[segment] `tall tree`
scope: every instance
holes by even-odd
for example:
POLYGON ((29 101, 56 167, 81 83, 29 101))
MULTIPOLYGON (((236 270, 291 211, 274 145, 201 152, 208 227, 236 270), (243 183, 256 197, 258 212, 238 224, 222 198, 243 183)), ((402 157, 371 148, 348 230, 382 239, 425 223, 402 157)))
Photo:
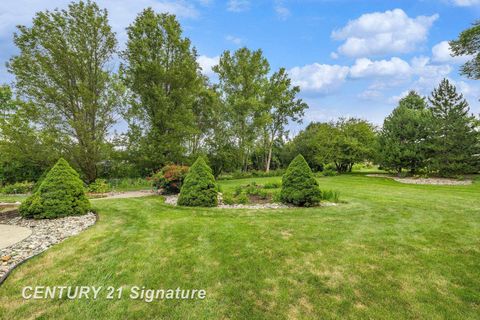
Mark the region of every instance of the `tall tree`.
POLYGON ((461 73, 472 79, 480 79, 480 21, 476 21, 471 28, 467 29, 460 33, 459 38, 455 40, 449 42, 453 55, 456 56, 470 55, 474 56, 461 67, 461 73))
POLYGON ((200 75, 200 68, 196 60, 196 52, 191 46, 190 40, 182 36, 182 30, 179 23, 173 15, 155 13, 151 8, 147 8, 137 16, 133 24, 128 27, 128 38, 126 49, 122 54, 124 61, 122 68, 125 82, 134 95, 129 112, 127 117, 131 128, 131 133, 140 145, 142 157, 148 158, 144 163, 154 169, 168 161, 177 162, 185 155, 187 139, 194 134, 194 116, 192 110, 196 102, 199 92, 204 86, 205 79, 200 75))
POLYGON ((477 123, 475 118, 471 115, 467 101, 464 99, 462 94, 457 93, 455 86, 446 79, 443 79, 437 88, 432 93, 430 98, 429 96, 430 107, 433 117, 434 131, 432 144, 434 153, 431 163, 432 169, 442 175, 447 175, 469 173, 479 169, 475 167, 479 157, 477 123))
POLYGON ((425 98, 420 96, 415 91, 411 91, 408 95, 400 100, 399 104, 385 120, 379 138, 379 156, 381 165, 387 169, 394 170, 399 173, 404 169, 409 169, 412 174, 425 166, 425 162, 428 157, 428 140, 430 132, 431 120, 431 116, 429 111, 426 107, 426 103, 425 98))
POLYGON ((304 114, 304 110, 308 108, 308 105, 300 99, 297 98, 297 95, 300 91, 300 87, 291 85, 291 80, 288 76, 285 69, 281 68, 279 71, 274 73, 270 78, 266 89, 265 100, 266 113, 267 117, 264 129, 266 133, 266 148, 267 154, 265 162, 265 170, 269 173, 272 156, 272 150, 276 139, 281 139, 285 133, 285 127, 290 121, 301 122, 301 118, 304 114))
POLYGON ((41 111, 40 125, 46 126, 61 132, 70 138, 69 152, 82 171, 85 181, 93 181, 97 175, 97 164, 101 159, 101 148, 109 128, 115 123, 115 116, 121 105, 122 89, 111 70, 111 62, 116 50, 117 40, 109 25, 107 11, 100 9, 93 1, 70 3, 66 10, 59 10, 40 12, 35 15, 31 27, 19 26, 13 40, 20 53, 11 59, 8 65, 9 71, 15 75, 15 84, 19 94, 39 107, 41 111))
POLYGON ((219 75, 219 88, 228 112, 230 125, 239 151, 240 160, 242 164, 243 170, 247 170, 249 156, 259 132, 266 120, 264 99, 265 91, 268 80, 267 75, 270 69, 268 61, 264 58, 261 50, 252 51, 246 48, 241 48, 233 54, 229 51, 225 51, 220 57, 219 64, 213 67, 213 71, 219 75))

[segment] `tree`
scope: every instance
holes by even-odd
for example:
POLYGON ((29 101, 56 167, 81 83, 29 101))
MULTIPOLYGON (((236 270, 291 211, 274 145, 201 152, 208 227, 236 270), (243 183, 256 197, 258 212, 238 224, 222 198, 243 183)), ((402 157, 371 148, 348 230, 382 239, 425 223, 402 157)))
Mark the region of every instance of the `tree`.
POLYGON ((457 174, 470 173, 479 169, 475 167, 478 160, 478 129, 476 119, 471 115, 467 101, 464 99, 462 94, 457 93, 455 86, 446 79, 443 79, 437 88, 432 93, 430 98, 429 96, 430 107, 433 117, 434 130, 432 143, 434 154, 431 160, 431 169, 441 175, 446 176, 457 174))
POLYGON ((124 61, 121 68, 125 83, 133 94, 132 105, 127 114, 127 119, 130 126, 130 137, 140 151, 140 157, 144 158, 144 164, 154 169, 160 167, 168 162, 179 162, 185 154, 187 139, 195 134, 193 108, 199 98, 199 92, 204 88, 205 78, 201 76, 199 66, 196 60, 196 52, 191 46, 190 39, 182 37, 182 30, 174 15, 156 13, 149 7, 141 12, 127 30, 128 38, 126 49, 122 54, 124 61))
POLYGON ((283 203, 290 203, 299 206, 313 206, 318 204, 321 200, 321 192, 318 184, 310 168, 302 155, 297 155, 291 162, 282 178, 282 187, 280 195, 283 203))
POLYGON ((217 188, 214 177, 210 168, 202 157, 199 157, 190 168, 186 177, 185 178, 181 188, 178 200, 178 204, 184 206, 212 207, 217 206, 217 188))
POLYGON ((354 164, 373 159, 376 139, 375 126, 364 120, 353 118, 346 119, 342 118, 334 122, 324 123, 312 123, 292 141, 293 145, 292 152, 303 154, 307 162, 314 168, 321 171, 326 164, 334 164, 338 173, 350 172, 354 164))
POLYGON ((236 137, 236 144, 239 150, 239 156, 244 172, 248 167, 248 163, 249 155, 253 147, 254 142, 258 136, 258 132, 266 121, 264 98, 265 90, 268 81, 267 76, 270 68, 267 60, 264 58, 261 50, 252 51, 246 48, 241 48, 232 55, 230 51, 226 51, 220 56, 219 64, 213 67, 213 71, 219 75, 219 88, 223 102, 226 106, 228 115, 229 123, 233 136, 236 137))
POLYGON ((429 154, 429 138, 431 131, 431 113, 426 107, 426 100, 413 90, 408 95, 400 100, 398 105, 384 121, 382 129, 379 136, 379 162, 385 169, 394 170, 399 173, 404 169, 409 169, 412 174, 425 167, 429 154))
POLYGON ((58 142, 59 138, 56 133, 48 130, 48 128, 38 128, 31 124, 31 119, 37 119, 41 116, 36 108, 30 104, 24 103, 13 97, 13 94, 9 86, 0 86, 0 183, 12 183, 20 181, 33 181, 38 179, 42 173, 54 163, 58 158, 61 148, 58 142))
POLYGON ((93 1, 81 2, 69 4, 68 9, 40 12, 36 14, 31 27, 19 26, 14 38, 14 42, 20 53, 9 61, 8 68, 15 76, 15 84, 19 94, 31 101, 41 109, 41 125, 50 127, 70 137, 69 149, 88 182, 94 181, 97 175, 96 163, 101 160, 101 148, 108 130, 115 122, 115 115, 121 105, 122 89, 108 65, 113 59, 116 49, 117 42, 109 24, 106 10, 101 10, 93 1))
POLYGON ((63 158, 60 158, 51 170, 47 174, 36 192, 28 198, 22 204, 19 209, 20 212, 23 217, 41 219, 48 218, 48 219, 74 215, 79 215, 87 213, 90 209, 90 204, 84 192, 84 188, 83 183, 78 174, 63 158))
POLYGON ((291 121, 301 122, 301 118, 304 114, 304 110, 309 106, 301 100, 296 98, 297 95, 300 91, 300 87, 291 85, 291 80, 288 76, 285 69, 281 68, 278 72, 276 72, 270 77, 265 96, 265 103, 267 115, 267 120, 264 127, 266 139, 266 146, 267 154, 265 164, 265 171, 269 173, 272 156, 272 152, 275 140, 282 138, 285 133, 285 126, 291 121))
POLYGON ((476 21, 471 28, 468 29, 461 32, 458 39, 449 42, 453 55, 455 56, 472 55, 473 57, 462 66, 460 70, 462 74, 472 79, 480 79, 480 21, 476 21))

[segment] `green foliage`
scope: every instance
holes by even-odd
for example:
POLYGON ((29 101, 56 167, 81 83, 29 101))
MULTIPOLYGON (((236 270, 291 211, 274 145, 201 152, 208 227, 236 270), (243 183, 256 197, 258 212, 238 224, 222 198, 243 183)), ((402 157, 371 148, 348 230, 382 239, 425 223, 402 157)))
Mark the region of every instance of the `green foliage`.
POLYGON ((164 167, 158 172, 151 177, 152 185, 156 190, 163 189, 164 193, 170 194, 179 193, 183 182, 190 168, 186 166, 176 165, 171 164, 164 167))
POLYGON ((185 146, 188 139, 197 132, 194 124, 204 120, 195 118, 193 111, 195 107, 206 107, 209 103, 208 97, 200 101, 200 93, 204 90, 205 80, 200 73, 200 68, 196 60, 196 53, 189 39, 183 36, 181 26, 174 15, 162 13, 157 14, 152 8, 147 8, 141 12, 127 29, 128 39, 126 45, 126 50, 122 52, 123 63, 121 69, 125 83, 134 95, 131 101, 131 107, 126 117, 130 127, 129 136, 129 142, 132 146, 131 151, 131 158, 144 166, 157 168, 169 162, 175 162, 183 160, 186 152, 185 146))
POLYGON ((312 168, 319 171, 323 169, 323 166, 330 163, 335 164, 335 168, 339 173, 346 172, 350 172, 355 163, 363 162, 374 158, 376 136, 374 126, 368 122, 364 120, 354 118, 344 119, 342 118, 335 122, 325 123, 311 123, 286 146, 291 155, 298 154, 304 155, 307 162, 312 168))
POLYGON ((434 91, 429 99, 431 105, 430 109, 433 117, 433 128, 431 145, 433 154, 430 159, 429 164, 430 171, 443 176, 453 176, 464 173, 475 173, 479 168, 478 164, 480 151, 479 145, 479 127, 475 118, 471 115, 467 101, 464 99, 462 94, 457 93, 455 86, 445 78, 434 91))
POLYGON ((24 182, 17 182, 13 184, 8 184, 4 186, 0 189, 0 193, 7 194, 25 194, 31 192, 35 183, 26 181, 24 182))
POLYGON ((123 178, 119 179, 109 179, 108 182, 112 189, 116 191, 130 191, 148 189, 151 187, 151 182, 149 178, 123 178))
POLYGON ((290 203, 299 206, 315 206, 321 201, 321 194, 318 183, 315 178, 310 168, 302 155, 298 155, 290 164, 286 172, 282 178, 281 198, 284 203, 290 203))
POLYGON ((184 206, 212 207, 216 206, 218 201, 217 196, 217 188, 214 177, 210 168, 202 157, 199 157, 190 168, 182 186, 177 204, 184 206))
POLYGON ((230 193, 223 193, 222 196, 222 202, 227 205, 231 205, 235 204, 235 197, 230 193))
POLYGON ((404 169, 409 169, 411 173, 415 173, 425 166, 425 162, 429 157, 429 140, 432 120, 431 113, 426 107, 425 99, 412 90, 408 95, 400 100, 399 105, 384 121, 383 127, 379 137, 379 161, 382 167, 399 173, 404 169))
POLYGON ((332 190, 322 190, 321 193, 321 197, 323 201, 326 201, 335 203, 339 203, 340 201, 340 194, 338 191, 332 190))
POLYGON ((337 171, 336 170, 335 165, 331 164, 327 164, 327 165, 323 167, 323 169, 321 173, 322 176, 335 176, 337 175, 337 171))
POLYGON ((247 194, 245 193, 241 193, 235 198, 235 202, 239 204, 248 204, 250 200, 247 194))
POLYGON ((266 189, 273 189, 280 188, 281 186, 281 184, 276 182, 269 182, 264 185, 265 190, 266 189))
POLYGON ((58 139, 53 142, 68 151, 75 163, 81 170, 86 181, 90 182, 95 180, 97 173, 96 164, 102 160, 101 150, 108 130, 115 122, 115 115, 122 105, 123 88, 109 66, 116 53, 117 42, 114 33, 109 25, 107 12, 99 8, 96 3, 89 1, 71 2, 65 10, 56 9, 37 13, 34 18, 30 27, 20 26, 14 36, 14 42, 20 53, 11 59, 8 65, 9 71, 15 75, 16 88, 19 94, 31 101, 39 110, 40 116, 34 119, 41 126, 50 129, 58 139))
POLYGON ((472 58, 464 64, 461 68, 461 73, 472 79, 480 79, 480 21, 476 21, 471 28, 465 30, 461 32, 458 39, 453 41, 449 42, 452 53, 455 56, 472 56, 472 58))
POLYGON ((284 174, 286 170, 282 169, 278 169, 274 170, 271 170, 268 172, 257 170, 253 170, 245 172, 241 171, 236 171, 231 173, 223 174, 219 176, 219 180, 231 180, 248 178, 259 177, 269 177, 280 176, 284 174))
POLYGON ((105 193, 110 192, 111 189, 110 186, 105 179, 96 179, 94 182, 88 185, 87 192, 94 193, 105 193))
POLYGON ((20 214, 24 217, 40 219, 43 218, 55 218, 73 215, 79 215, 87 213, 90 209, 90 204, 85 195, 83 183, 78 174, 62 157, 48 173, 37 191, 23 202, 19 209, 20 214))

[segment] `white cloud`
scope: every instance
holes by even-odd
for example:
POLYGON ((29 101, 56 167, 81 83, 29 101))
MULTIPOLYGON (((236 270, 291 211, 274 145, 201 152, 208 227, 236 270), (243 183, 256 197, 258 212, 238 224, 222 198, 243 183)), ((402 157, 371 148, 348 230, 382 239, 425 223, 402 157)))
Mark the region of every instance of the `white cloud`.
POLYGON ((239 46, 240 45, 243 43, 243 39, 230 35, 228 35, 224 38, 228 41, 234 44, 239 46))
POLYGON ((282 20, 286 20, 291 14, 290 10, 284 5, 284 1, 282 0, 276 0, 275 3, 274 9, 276 13, 278 18, 282 20))
POLYGON ((377 90, 368 89, 358 95, 358 97, 364 100, 377 100, 382 97, 382 95, 381 91, 377 90))
MULTIPOLYGON (((168 12, 176 15, 180 17, 193 18, 198 16, 198 12, 192 4, 186 1, 160 0, 162 1, 150 0, 139 0, 135 1, 125 0, 96 0, 97 3, 100 8, 106 8, 109 13, 109 19, 112 26, 117 33, 124 33, 124 29, 133 22, 137 14, 147 7, 151 7, 158 12, 168 12)), ((22 24, 29 25, 36 12, 43 11, 47 9, 52 10, 56 8, 66 8, 71 1, 69 0, 52 0, 48 1, 26 0, 16 0, 7 5, 0 6, 0 36, 9 35, 14 31, 16 25, 22 24)))
POLYGON ((367 58, 361 58, 356 60, 354 65, 350 69, 350 76, 353 78, 378 77, 385 77, 383 76, 398 78, 404 78, 408 77, 412 74, 412 70, 408 62, 396 57, 394 57, 389 60, 383 60, 373 61, 367 58))
POLYGON ((380 55, 392 53, 405 53, 413 51, 421 44, 425 42, 427 38, 428 32, 434 21, 439 18, 437 14, 430 16, 419 16, 415 18, 411 18, 401 9, 396 9, 383 12, 377 12, 364 14, 357 19, 349 21, 346 26, 338 30, 332 31, 332 38, 346 41, 338 48, 338 52, 344 55, 352 57, 364 57, 372 55, 380 55))
POLYGON ((248 0, 229 0, 227 4, 227 10, 229 11, 236 12, 240 12, 247 11, 250 7, 250 1, 248 0))
POLYGON ((209 77, 214 75, 214 72, 212 71, 212 67, 218 64, 219 60, 219 56, 212 57, 204 56, 206 55, 202 55, 197 58, 197 60, 199 64, 202 69, 202 73, 207 76, 209 76, 209 77))
POLYGON ((289 75, 291 76, 293 84, 300 86, 302 90, 323 93, 328 93, 341 86, 347 77, 349 72, 349 67, 337 65, 332 65, 313 63, 315 64, 306 65, 302 67, 295 67, 289 70, 289 75))
POLYGON ((470 6, 479 5, 480 4, 480 0, 452 0, 451 3, 457 6, 466 7, 470 6))
POLYGON ((463 63, 470 59, 472 57, 470 56, 455 56, 455 57, 451 55, 452 52, 449 45, 448 41, 443 41, 433 46, 432 51, 432 60, 435 62, 442 62, 458 64, 463 63))

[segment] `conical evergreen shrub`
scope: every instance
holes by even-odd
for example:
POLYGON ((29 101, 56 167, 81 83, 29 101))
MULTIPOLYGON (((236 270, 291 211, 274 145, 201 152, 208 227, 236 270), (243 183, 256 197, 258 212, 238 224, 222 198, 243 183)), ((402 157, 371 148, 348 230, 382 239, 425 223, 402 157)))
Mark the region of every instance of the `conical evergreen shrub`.
POLYGON ((53 218, 85 214, 90 210, 90 205, 89 201, 86 197, 84 191, 83 183, 78 173, 61 157, 47 174, 36 192, 32 195, 20 206, 19 211, 23 217, 39 219, 46 218, 53 218))
POLYGON ((182 185, 178 201, 178 204, 184 206, 212 207, 217 206, 218 201, 217 198, 217 188, 211 168, 206 163, 202 157, 199 157, 190 168, 186 176, 182 185))
POLYGON ((298 155, 289 165, 285 173, 282 178, 282 187, 280 195, 282 202, 296 205, 297 206, 316 206, 321 200, 321 192, 318 184, 308 164, 302 155, 298 155))

